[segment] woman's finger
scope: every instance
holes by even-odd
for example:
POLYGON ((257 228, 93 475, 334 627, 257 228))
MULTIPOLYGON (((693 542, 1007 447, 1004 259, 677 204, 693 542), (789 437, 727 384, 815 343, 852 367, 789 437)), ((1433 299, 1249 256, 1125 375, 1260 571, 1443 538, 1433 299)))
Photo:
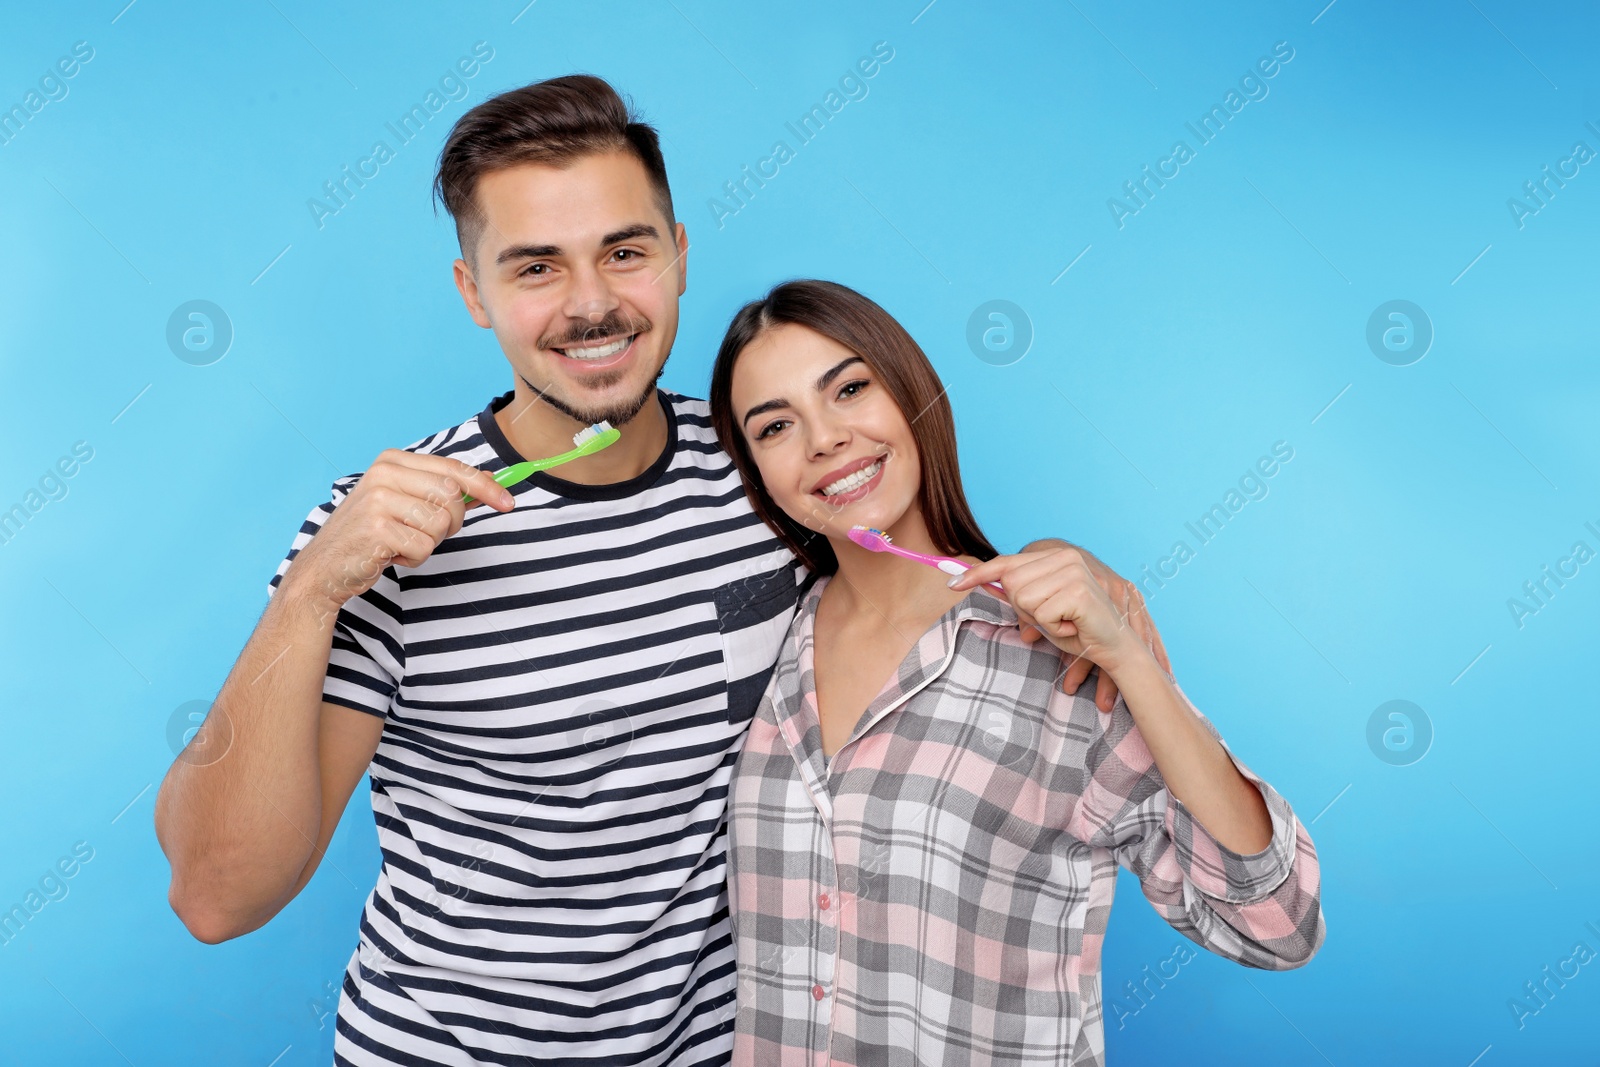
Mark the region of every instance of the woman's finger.
POLYGON ((1000 582, 1004 585, 1003 578, 1018 557, 1002 555, 990 560, 978 563, 962 574, 953 578, 948 584, 954 590, 966 590, 987 582, 1000 582))

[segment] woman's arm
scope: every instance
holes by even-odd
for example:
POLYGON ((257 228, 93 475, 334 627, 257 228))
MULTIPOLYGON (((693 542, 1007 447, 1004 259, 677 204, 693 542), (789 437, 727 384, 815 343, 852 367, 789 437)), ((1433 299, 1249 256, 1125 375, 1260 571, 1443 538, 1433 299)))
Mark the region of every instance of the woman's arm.
POLYGON ((1111 852, 1117 862, 1138 877, 1143 895, 1171 927, 1212 952, 1250 967, 1279 970, 1303 966, 1319 949, 1327 933, 1320 903, 1320 862, 1312 839, 1285 799, 1228 751, 1215 727, 1176 689, 1185 711, 1264 802, 1271 830, 1267 845, 1255 852, 1241 852, 1220 841, 1166 785, 1146 740, 1127 704, 1120 698, 1110 714, 1098 712, 1086 697, 1078 696, 1064 713, 1089 740, 1083 754, 1087 775, 1066 829, 1076 839, 1111 852))
POLYGON ((1087 552, 1058 542, 1037 542, 1016 556, 1002 556, 976 566, 949 583, 953 589, 971 588, 984 581, 1000 580, 1026 631, 1033 629, 1076 658, 1066 672, 1080 681, 1086 677, 1088 662, 1097 665, 1110 683, 1098 686, 1096 706, 1107 714, 1120 694, 1149 747, 1167 786, 1225 846, 1245 854, 1262 850, 1271 838, 1271 823, 1260 793, 1241 776, 1222 747, 1189 710, 1166 670, 1166 652, 1153 653, 1139 627, 1141 617, 1130 597, 1118 606, 1087 552))
POLYGON ((1018 614, 1064 652, 1090 660, 1122 690, 1110 712, 1100 710, 1087 694, 1072 697, 1071 717, 1091 741, 1082 753, 1087 776, 1066 830, 1082 842, 1109 850, 1140 879, 1143 893, 1172 926, 1211 951, 1253 967, 1278 969, 1303 965, 1320 946, 1325 932, 1320 905, 1320 872, 1313 842, 1284 799, 1231 755, 1218 733, 1163 670, 1075 549, 1001 557, 976 566, 952 583, 953 589, 999 579, 1018 614))
POLYGON ((1190 710, 1171 679, 1147 652, 1142 658, 1135 654, 1111 673, 1170 793, 1179 799, 1220 844, 1243 855, 1265 850, 1272 838, 1272 824, 1262 793, 1242 776, 1223 747, 1190 710))

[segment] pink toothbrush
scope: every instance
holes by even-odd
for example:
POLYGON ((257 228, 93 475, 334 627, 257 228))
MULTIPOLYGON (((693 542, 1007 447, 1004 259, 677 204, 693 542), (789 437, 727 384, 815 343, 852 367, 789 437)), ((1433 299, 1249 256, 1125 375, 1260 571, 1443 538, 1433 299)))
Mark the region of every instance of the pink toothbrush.
MULTIPOLYGON (((878 529, 854 525, 848 532, 849 539, 862 547, 875 552, 886 552, 930 566, 952 576, 958 576, 970 569, 969 565, 952 558, 927 555, 894 545, 889 535, 878 529)), ((1003 596, 1005 589, 997 582, 982 583, 1003 596)))

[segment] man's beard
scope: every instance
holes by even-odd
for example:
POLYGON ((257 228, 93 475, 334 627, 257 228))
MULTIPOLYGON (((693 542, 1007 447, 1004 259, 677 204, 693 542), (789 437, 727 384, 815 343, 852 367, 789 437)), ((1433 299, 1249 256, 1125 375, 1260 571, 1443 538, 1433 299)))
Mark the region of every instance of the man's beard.
POLYGON ((523 376, 522 380, 538 400, 586 426, 601 422, 608 422, 614 427, 620 428, 636 417, 656 392, 657 385, 665 370, 665 361, 662 366, 640 394, 632 400, 613 404, 608 407, 569 405, 553 394, 540 389, 523 376))
MULTIPOLYGON (((632 420, 651 399, 665 370, 665 358, 662 365, 640 394, 631 400, 604 407, 568 403, 560 397, 534 386, 525 376, 521 379, 537 397, 554 409, 587 426, 604 421, 619 428, 632 420)), ((609 315, 603 322, 585 325, 578 331, 559 338, 542 338, 538 347, 545 349, 564 348, 579 344, 603 343, 608 339, 624 336, 642 336, 653 328, 648 319, 609 315)), ((607 375, 595 375, 592 383, 604 389, 616 383, 627 372, 619 372, 615 378, 607 375)), ((556 353, 557 358, 566 358, 556 353)))

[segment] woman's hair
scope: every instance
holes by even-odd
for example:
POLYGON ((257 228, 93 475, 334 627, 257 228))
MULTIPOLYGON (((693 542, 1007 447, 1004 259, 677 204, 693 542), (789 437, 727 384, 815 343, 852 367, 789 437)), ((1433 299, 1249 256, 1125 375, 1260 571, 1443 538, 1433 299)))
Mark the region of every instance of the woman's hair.
POLYGON ((852 351, 870 366, 910 425, 919 452, 921 481, 917 502, 936 549, 948 555, 970 554, 986 561, 998 555, 976 523, 962 490, 952 412, 943 386, 926 355, 904 328, 877 303, 844 285, 820 280, 794 280, 777 285, 764 297, 746 304, 732 319, 713 367, 710 395, 712 425, 723 448, 734 458, 755 511, 813 573, 830 574, 837 570, 837 559, 826 537, 793 520, 774 501, 762 482, 731 401, 733 371, 740 353, 766 331, 781 324, 801 325, 852 351))

